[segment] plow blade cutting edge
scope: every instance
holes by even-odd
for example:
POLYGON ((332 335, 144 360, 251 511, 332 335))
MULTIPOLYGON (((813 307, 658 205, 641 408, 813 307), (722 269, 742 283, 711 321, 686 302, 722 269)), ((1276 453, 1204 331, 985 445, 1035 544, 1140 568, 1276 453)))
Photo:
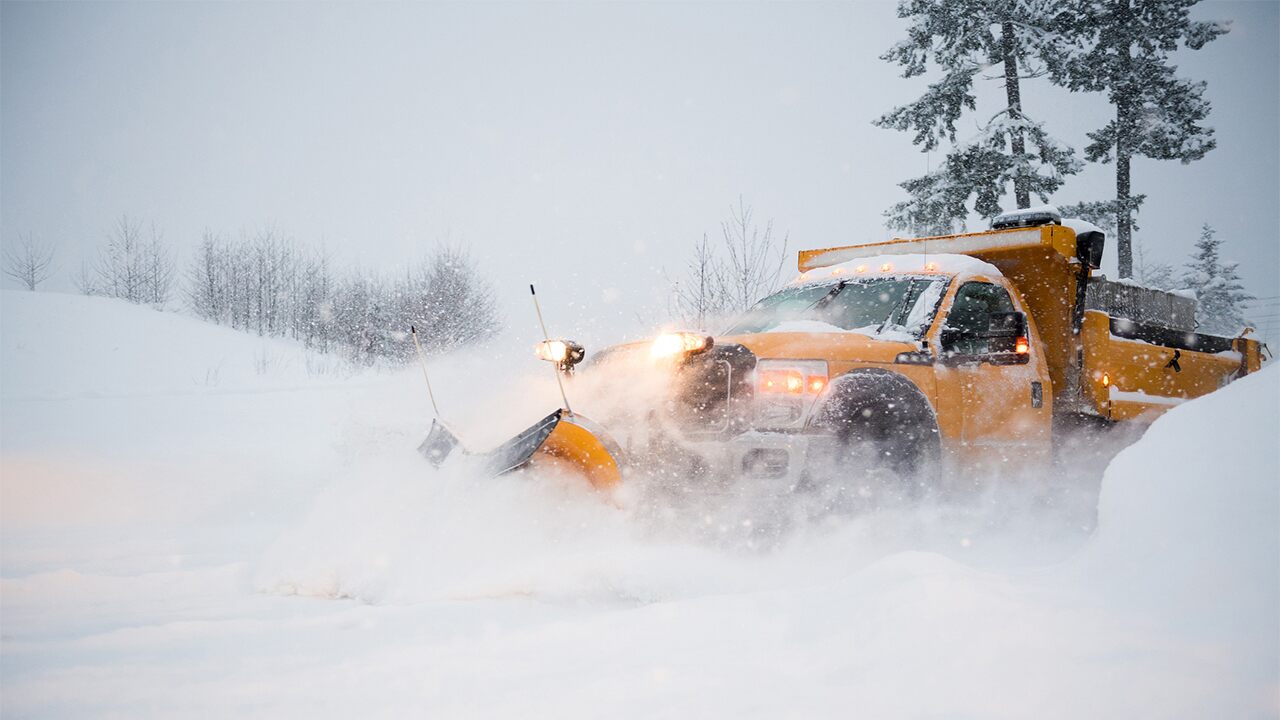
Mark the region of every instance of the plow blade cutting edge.
MULTIPOLYGON (((583 475, 597 489, 611 488, 620 482, 620 448, 599 426, 582 416, 558 409, 505 443, 485 453, 464 453, 480 459, 487 475, 496 476, 526 467, 554 468, 583 475)), ((460 444, 457 436, 438 420, 433 422, 430 432, 418 449, 435 466, 440 466, 460 444)))

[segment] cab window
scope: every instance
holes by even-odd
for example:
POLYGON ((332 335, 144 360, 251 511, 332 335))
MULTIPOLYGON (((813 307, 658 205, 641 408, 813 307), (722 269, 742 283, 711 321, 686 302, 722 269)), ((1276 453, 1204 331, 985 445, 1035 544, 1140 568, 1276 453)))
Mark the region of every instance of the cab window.
POLYGON ((942 349, 947 352, 963 355, 984 355, 991 352, 990 340, 980 336, 988 331, 989 316, 993 313, 1016 311, 1007 290, 997 285, 983 282, 968 282, 959 288, 943 328, 957 331, 958 338, 942 349))

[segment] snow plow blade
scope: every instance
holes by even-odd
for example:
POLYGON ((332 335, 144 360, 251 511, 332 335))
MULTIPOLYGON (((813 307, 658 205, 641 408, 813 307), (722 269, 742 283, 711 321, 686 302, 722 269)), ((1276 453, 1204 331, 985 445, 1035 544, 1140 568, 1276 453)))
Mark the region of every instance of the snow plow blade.
MULTIPOLYGON (((551 467, 582 475, 597 489, 609 489, 621 481, 619 461, 621 455, 619 446, 600 428, 584 417, 558 409, 502 445, 486 453, 466 453, 481 459, 488 475, 497 476, 526 467, 551 467)), ((459 444, 457 437, 442 424, 434 421, 431 431, 418 450, 434 465, 439 466, 459 444)))

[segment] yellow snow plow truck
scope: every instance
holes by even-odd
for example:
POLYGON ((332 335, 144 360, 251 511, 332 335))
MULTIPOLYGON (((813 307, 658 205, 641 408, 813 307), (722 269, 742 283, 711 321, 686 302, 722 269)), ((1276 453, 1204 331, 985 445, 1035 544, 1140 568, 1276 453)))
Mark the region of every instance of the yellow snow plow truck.
MULTIPOLYGON (((1194 299, 1097 277, 1105 235, 1091 224, 1062 220, 1052 208, 1001 215, 986 232, 845 246, 799 252, 799 276, 782 290, 761 300, 719 334, 677 333, 606 349, 588 358, 580 344, 549 340, 536 350, 560 369, 567 396, 589 410, 599 425, 562 408, 484 458, 494 473, 547 463, 578 470, 597 488, 613 487, 633 468, 663 468, 663 472, 718 481, 752 475, 793 487, 817 466, 836 472, 850 464, 870 462, 905 475, 932 461, 962 470, 1051 461, 1056 436, 1066 425, 1148 421, 1174 405, 1208 393, 1261 367, 1264 347, 1255 339, 1196 333, 1194 299)), ((440 463, 458 442, 438 423, 421 447, 425 455, 440 463)))

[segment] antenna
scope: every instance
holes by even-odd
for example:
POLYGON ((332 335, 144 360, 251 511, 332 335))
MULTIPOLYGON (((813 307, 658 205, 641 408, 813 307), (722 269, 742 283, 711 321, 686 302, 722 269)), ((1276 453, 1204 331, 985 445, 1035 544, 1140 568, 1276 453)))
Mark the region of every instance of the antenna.
POLYGON ((411 325, 411 334, 417 353, 418 358, 422 369, 432 407, 437 418, 442 418, 437 405, 429 378, 424 354, 417 336, 415 327, 411 325))
MULTIPOLYGON (((550 339, 544 319, 540 309, 540 305, 536 295, 534 284, 529 285, 534 305, 544 337, 545 342, 550 343, 550 339)), ((574 414, 567 398, 560 372, 556 365, 552 363, 552 368, 561 394, 565 409, 571 418, 574 414)))

